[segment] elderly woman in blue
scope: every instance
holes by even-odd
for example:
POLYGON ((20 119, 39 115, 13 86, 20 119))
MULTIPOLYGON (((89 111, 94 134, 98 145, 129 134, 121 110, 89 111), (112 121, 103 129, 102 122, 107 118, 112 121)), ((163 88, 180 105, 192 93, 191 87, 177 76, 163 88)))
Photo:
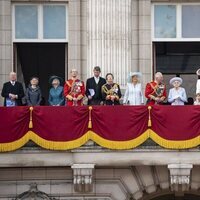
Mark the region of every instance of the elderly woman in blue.
POLYGON ((187 97, 185 89, 182 87, 179 86, 183 83, 181 82, 183 82, 181 78, 179 77, 175 77, 170 80, 170 85, 171 85, 174 87, 169 90, 168 102, 172 104, 170 105, 185 105, 183 104, 187 102, 187 97))
POLYGON ((50 77, 49 81, 52 86, 52 87, 49 92, 49 100, 48 98, 49 105, 54 106, 61 106, 65 105, 65 102, 63 94, 63 87, 59 85, 62 81, 63 80, 59 77, 57 76, 54 76, 50 77))

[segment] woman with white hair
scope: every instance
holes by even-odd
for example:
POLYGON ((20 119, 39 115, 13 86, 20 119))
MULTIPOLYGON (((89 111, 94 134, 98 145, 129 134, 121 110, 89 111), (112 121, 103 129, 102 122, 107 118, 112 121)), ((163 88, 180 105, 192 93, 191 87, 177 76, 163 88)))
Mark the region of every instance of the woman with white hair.
POLYGON ((174 87, 169 90, 168 102, 172 104, 170 105, 185 105, 183 104, 187 102, 187 97, 185 89, 182 87, 179 86, 181 85, 183 81, 182 78, 178 77, 175 77, 170 80, 170 85, 171 85, 174 87))
POLYGON ((139 72, 131 72, 129 76, 127 86, 124 97, 123 104, 128 105, 142 105, 144 104, 144 100, 143 96, 141 83, 139 82, 139 78, 141 78, 142 74, 139 72))

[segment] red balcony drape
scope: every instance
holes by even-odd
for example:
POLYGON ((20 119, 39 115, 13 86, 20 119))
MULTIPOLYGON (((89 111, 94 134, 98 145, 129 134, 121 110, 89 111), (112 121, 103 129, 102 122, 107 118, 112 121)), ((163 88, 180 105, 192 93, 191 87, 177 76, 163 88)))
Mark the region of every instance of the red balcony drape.
POLYGON ((178 149, 191 148, 200 145, 200 106, 160 106, 156 105, 152 107, 142 106, 97 106, 89 107, 85 106, 69 107, 33 107, 33 109, 26 107, 14 107, 12 108, 0 107, 0 151, 2 152, 15 150, 21 147, 31 140, 40 146, 46 149, 59 150, 66 150, 80 147, 89 140, 93 140, 98 144, 103 147, 111 149, 129 149, 137 147, 149 138, 164 148, 178 149))

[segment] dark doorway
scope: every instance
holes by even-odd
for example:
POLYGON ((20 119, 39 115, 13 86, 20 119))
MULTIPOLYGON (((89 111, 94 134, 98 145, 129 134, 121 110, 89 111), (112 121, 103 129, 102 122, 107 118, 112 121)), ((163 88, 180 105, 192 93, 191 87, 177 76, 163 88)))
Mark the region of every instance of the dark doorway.
POLYGON ((195 74, 196 70, 199 69, 200 63, 200 42, 156 42, 155 44, 154 42, 155 48, 155 59, 154 61, 156 65, 156 70, 162 72, 166 74, 195 74))
POLYGON ((187 96, 193 98, 195 98, 196 90, 196 83, 198 78, 196 74, 196 70, 199 69, 200 63, 200 42, 154 42, 153 45, 153 57, 154 69, 153 67, 154 73, 158 71, 162 72, 164 76, 164 80, 167 86, 167 89, 171 88, 170 84, 169 86, 169 81, 172 77, 176 76, 180 76, 183 80, 183 84, 182 85, 186 90, 187 96))
POLYGON ((49 43, 18 43, 17 45, 16 43, 17 57, 17 72, 21 72, 25 86, 26 87, 28 86, 30 78, 33 76, 35 76, 39 77, 40 83, 40 85, 44 99, 44 103, 48 106, 48 94, 50 86, 49 83, 49 77, 53 75, 56 75, 62 77, 64 81, 65 79, 65 66, 66 60, 65 62, 66 56, 65 55, 66 44, 60 43, 51 44, 49 43))

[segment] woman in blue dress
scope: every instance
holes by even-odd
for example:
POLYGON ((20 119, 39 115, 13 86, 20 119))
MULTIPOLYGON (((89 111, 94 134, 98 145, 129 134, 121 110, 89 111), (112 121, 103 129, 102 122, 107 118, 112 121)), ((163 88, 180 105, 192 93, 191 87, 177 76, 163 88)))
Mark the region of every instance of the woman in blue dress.
POLYGON ((59 84, 61 84, 62 80, 60 77, 56 76, 51 76, 53 77, 50 77, 49 81, 52 86, 49 92, 49 100, 48 98, 49 105, 54 106, 61 106, 65 105, 65 102, 63 94, 63 87, 59 84))

